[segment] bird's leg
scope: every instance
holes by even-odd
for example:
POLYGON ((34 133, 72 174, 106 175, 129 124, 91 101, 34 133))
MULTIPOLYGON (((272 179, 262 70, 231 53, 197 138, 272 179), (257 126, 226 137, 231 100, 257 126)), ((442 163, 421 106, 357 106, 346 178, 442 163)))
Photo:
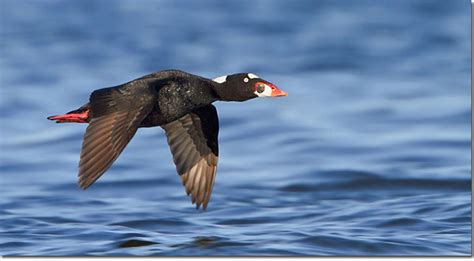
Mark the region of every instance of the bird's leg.
POLYGON ((56 121, 56 123, 72 122, 81 123, 88 123, 89 121, 89 112, 90 112, 89 108, 80 108, 80 109, 66 113, 67 114, 52 116, 48 117, 47 119, 51 120, 56 121))

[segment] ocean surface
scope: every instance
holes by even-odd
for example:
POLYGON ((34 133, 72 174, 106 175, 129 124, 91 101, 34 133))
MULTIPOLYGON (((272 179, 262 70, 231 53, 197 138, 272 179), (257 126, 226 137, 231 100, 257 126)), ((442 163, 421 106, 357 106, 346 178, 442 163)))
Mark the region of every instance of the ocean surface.
POLYGON ((120 256, 124 255, 205 256, 314 256, 471 255, 471 202, 470 1, 360 1, 236 1, 29 1, 1 0, 0 5, 0 118, 0 254, 10 256, 120 256), (255 99, 244 103, 216 102, 220 119, 220 158, 214 191, 207 211, 195 210, 182 187, 161 128, 141 129, 116 162, 90 189, 83 191, 77 187, 77 167, 85 124, 57 124, 46 120, 47 116, 65 113, 84 104, 93 90, 123 83, 149 73, 170 68, 180 69, 210 78, 238 72, 252 72, 272 82, 289 93, 288 97, 276 99, 255 99))

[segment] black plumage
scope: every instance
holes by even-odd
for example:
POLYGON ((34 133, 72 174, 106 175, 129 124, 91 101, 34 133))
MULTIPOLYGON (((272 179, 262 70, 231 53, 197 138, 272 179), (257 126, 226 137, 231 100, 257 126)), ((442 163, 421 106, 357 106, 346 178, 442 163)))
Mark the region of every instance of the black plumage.
POLYGON ((252 74, 243 73, 226 76, 213 80, 176 70, 167 70, 148 75, 118 86, 96 90, 91 94, 89 102, 78 109, 62 115, 47 117, 58 122, 85 122, 89 123, 84 136, 79 165, 79 184, 84 190, 91 185, 108 169, 121 153, 140 127, 148 127, 161 126, 165 131, 175 165, 187 193, 198 208, 202 205, 204 209, 207 207, 215 180, 218 158, 218 137, 219 127, 217 110, 211 103, 218 100, 231 101, 243 101, 260 96, 286 96, 286 93, 281 91, 272 84, 252 74), (262 88, 268 88, 266 94, 262 88))

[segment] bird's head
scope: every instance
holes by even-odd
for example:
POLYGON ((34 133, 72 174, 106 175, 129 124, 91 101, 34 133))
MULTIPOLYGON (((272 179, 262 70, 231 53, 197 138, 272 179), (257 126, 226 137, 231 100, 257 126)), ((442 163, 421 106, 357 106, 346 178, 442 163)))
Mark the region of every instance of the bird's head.
POLYGON ((288 96, 288 94, 278 88, 273 84, 267 81, 252 73, 236 73, 238 74, 227 75, 219 77, 212 79, 216 82, 219 83, 220 87, 218 93, 223 100, 232 101, 243 101, 259 97, 271 97, 288 96))

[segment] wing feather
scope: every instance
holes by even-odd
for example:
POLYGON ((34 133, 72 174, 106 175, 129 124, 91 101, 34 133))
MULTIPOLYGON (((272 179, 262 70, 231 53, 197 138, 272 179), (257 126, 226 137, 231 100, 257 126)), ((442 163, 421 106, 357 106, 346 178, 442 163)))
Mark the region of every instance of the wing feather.
POLYGON ((143 88, 137 85, 133 92, 125 92, 119 87, 107 88, 99 90, 93 92, 90 99, 91 119, 85 133, 81 151, 81 155, 79 165, 79 186, 84 189, 88 188, 92 184, 107 170, 118 157, 135 134, 142 120, 146 117, 153 107, 153 96, 148 93, 143 92, 143 88), (138 97, 141 103, 134 102, 138 97))
POLYGON ((217 169, 218 155, 218 117, 216 109, 212 104, 198 109, 184 116, 177 120, 162 126, 166 132, 168 142, 178 174, 181 176, 181 180, 187 194, 191 196, 192 203, 198 208, 201 206, 206 210, 211 195, 217 169))

